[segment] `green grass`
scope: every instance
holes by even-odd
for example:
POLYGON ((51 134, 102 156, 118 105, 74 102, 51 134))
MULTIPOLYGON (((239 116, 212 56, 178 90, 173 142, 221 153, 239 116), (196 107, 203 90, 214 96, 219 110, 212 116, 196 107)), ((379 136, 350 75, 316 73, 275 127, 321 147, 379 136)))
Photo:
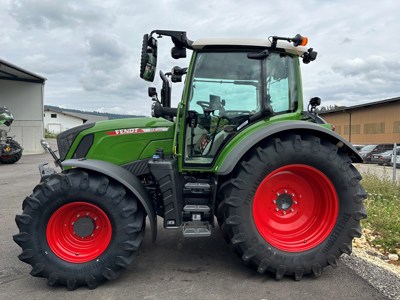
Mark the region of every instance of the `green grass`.
POLYGON ((395 184, 390 180, 383 180, 373 175, 368 174, 363 176, 362 184, 368 193, 368 198, 365 202, 368 218, 362 221, 362 226, 371 230, 376 238, 371 244, 375 246, 380 245, 386 252, 395 253, 395 249, 400 247, 400 184, 395 184))

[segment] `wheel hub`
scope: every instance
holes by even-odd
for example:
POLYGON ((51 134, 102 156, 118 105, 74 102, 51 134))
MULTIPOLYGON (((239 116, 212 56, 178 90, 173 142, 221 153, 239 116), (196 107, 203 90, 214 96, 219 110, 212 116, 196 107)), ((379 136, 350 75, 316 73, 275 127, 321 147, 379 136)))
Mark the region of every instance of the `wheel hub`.
POLYGON ((282 194, 278 196, 276 200, 276 204, 279 209, 285 211, 292 207, 293 201, 293 200, 291 196, 287 194, 282 194))
POLYGON ((74 222, 73 226, 74 234, 82 238, 88 237, 88 236, 92 235, 95 228, 95 224, 93 219, 90 217, 83 217, 74 222))

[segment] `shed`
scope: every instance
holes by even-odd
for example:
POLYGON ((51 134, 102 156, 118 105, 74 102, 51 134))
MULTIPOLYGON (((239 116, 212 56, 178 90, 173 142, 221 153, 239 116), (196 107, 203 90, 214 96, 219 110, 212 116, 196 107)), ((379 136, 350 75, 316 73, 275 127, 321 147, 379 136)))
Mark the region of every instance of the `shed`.
POLYGON ((88 113, 81 111, 74 110, 57 107, 53 106, 45 105, 44 108, 44 126, 47 131, 53 133, 57 134, 64 131, 77 126, 87 123, 105 120, 108 120, 108 117, 104 116, 99 116, 88 113))
POLYGON ((5 106, 9 108, 15 119, 11 127, 9 135, 14 136, 17 141, 21 144, 24 149, 24 154, 29 154, 42 153, 43 150, 40 144, 40 140, 44 135, 43 110, 44 84, 47 79, 1 59, 0 58, 0 106, 5 106))

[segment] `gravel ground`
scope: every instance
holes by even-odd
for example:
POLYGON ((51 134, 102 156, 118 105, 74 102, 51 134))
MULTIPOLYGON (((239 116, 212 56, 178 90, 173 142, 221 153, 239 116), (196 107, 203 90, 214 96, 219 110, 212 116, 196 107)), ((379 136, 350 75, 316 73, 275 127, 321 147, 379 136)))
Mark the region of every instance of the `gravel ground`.
POLYGON ((363 255, 357 252, 349 256, 346 255, 341 258, 341 260, 344 264, 352 269, 361 277, 368 282, 375 288, 381 292, 384 295, 390 299, 399 300, 400 298, 400 276, 393 271, 389 270, 384 262, 380 263, 374 260, 367 256, 365 258, 357 255, 363 255))

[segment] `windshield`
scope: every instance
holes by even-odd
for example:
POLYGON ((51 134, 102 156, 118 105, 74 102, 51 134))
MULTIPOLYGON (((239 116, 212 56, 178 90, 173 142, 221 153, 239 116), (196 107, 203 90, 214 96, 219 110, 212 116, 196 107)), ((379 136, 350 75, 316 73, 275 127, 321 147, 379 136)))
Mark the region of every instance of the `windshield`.
POLYGON ((378 145, 368 145, 364 147, 359 151, 365 151, 363 152, 367 151, 371 151, 378 145))
POLYGON ((198 102, 216 102, 218 97, 219 102, 224 101, 223 107, 225 111, 240 111, 248 113, 253 113, 260 109, 258 102, 260 89, 259 88, 261 69, 260 61, 248 59, 246 53, 199 53, 195 65, 195 72, 192 85, 192 90, 190 102, 190 110, 194 110, 199 113, 203 113, 204 103, 198 102))
POLYGON ((195 60, 189 97, 188 110, 195 115, 196 122, 188 123, 186 134, 185 162, 194 163, 211 163, 215 155, 220 149, 226 139, 234 134, 250 122, 249 117, 263 110, 268 110, 270 115, 295 111, 298 103, 294 60, 291 56, 276 53, 272 53, 264 59, 250 59, 246 56, 250 51, 222 52, 207 52, 198 53, 195 60))

